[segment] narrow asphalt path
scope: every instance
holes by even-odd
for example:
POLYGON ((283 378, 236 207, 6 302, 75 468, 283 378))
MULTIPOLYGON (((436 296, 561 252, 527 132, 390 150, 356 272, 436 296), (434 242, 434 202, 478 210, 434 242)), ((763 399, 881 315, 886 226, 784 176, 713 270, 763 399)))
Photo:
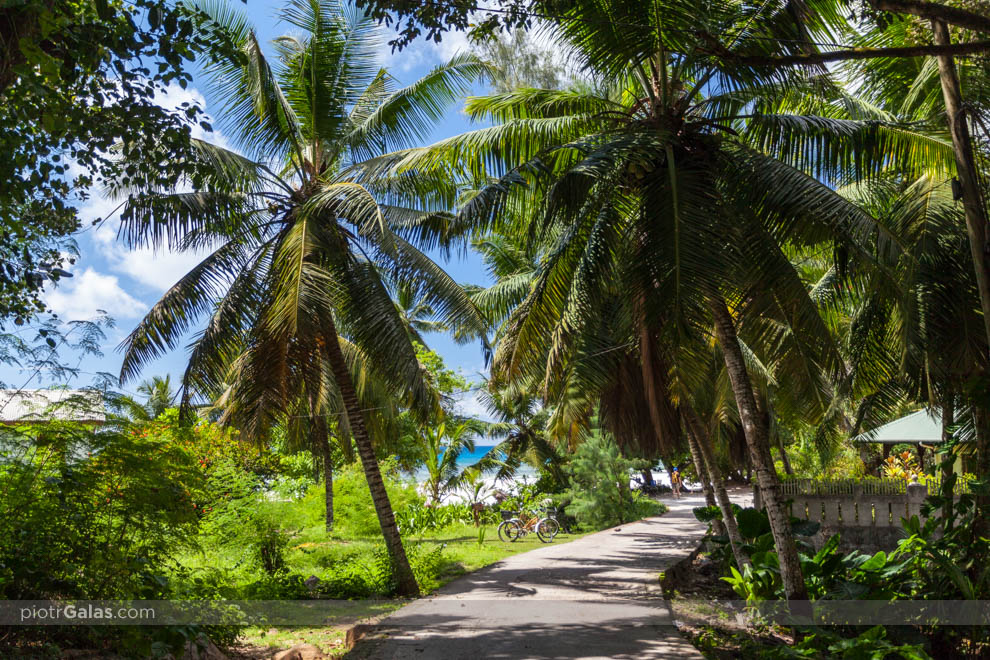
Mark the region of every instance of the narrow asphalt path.
POLYGON ((349 658, 416 659, 619 658, 702 658, 701 654, 677 632, 659 588, 658 573, 694 551, 706 528, 693 517, 692 509, 705 503, 700 493, 674 500, 667 496, 662 500, 671 509, 664 515, 592 534, 565 544, 551 544, 523 554, 515 555, 450 583, 430 597, 416 600, 380 622, 355 648, 349 658))

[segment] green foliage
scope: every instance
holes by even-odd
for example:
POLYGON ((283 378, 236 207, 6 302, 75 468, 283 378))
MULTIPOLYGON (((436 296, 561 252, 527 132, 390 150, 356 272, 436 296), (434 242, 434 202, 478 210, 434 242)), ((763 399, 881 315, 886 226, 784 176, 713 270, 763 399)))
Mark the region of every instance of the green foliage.
POLYGON ((571 484, 564 496, 570 501, 566 509, 581 525, 594 529, 602 529, 639 519, 648 506, 640 494, 632 492, 629 486, 630 472, 647 466, 647 462, 624 458, 609 434, 599 434, 591 437, 579 446, 566 468, 571 484))
POLYGON ((816 629, 810 634, 806 634, 792 646, 777 647, 762 656, 775 659, 812 658, 826 657, 847 660, 930 660, 931 656, 924 651, 920 644, 897 644, 887 639, 887 631, 881 626, 876 626, 852 637, 843 637, 826 629, 816 629))
POLYGON ((740 509, 736 514, 737 522, 741 536, 745 539, 754 539, 771 532, 769 520, 763 511, 752 508, 740 509))
POLYGON ((506 93, 522 88, 531 88, 548 90, 563 88, 568 81, 568 73, 550 48, 541 47, 534 39, 532 34, 521 29, 508 33, 493 34, 486 37, 473 40, 472 47, 480 56, 492 65, 493 72, 490 77, 494 91, 498 93, 506 93))
MULTIPOLYGON (((437 506, 431 506, 420 503, 413 503, 396 510, 396 520, 402 533, 408 535, 422 534, 426 532, 441 530, 456 524, 474 524, 473 512, 469 504, 453 503, 437 506)), ((487 508, 479 514, 482 524, 496 524, 500 519, 497 511, 487 508)))
POLYGON ((92 187, 118 177, 163 186, 186 175, 194 176, 198 169, 177 164, 191 157, 190 129, 197 124, 210 131, 200 108, 194 103, 175 109, 165 109, 155 101, 169 83, 185 88, 192 77, 184 65, 206 50, 224 51, 222 42, 213 42, 210 49, 196 33, 185 4, 154 0, 52 0, 27 0, 3 4, 4 39, 0 45, 0 122, 6 128, 0 136, 2 194, 0 198, 0 327, 12 318, 19 325, 46 308, 41 295, 42 285, 72 275, 63 270, 75 262, 76 247, 69 236, 80 227, 75 201, 87 198, 92 187))
POLYGON ((494 34, 503 28, 525 28, 531 25, 531 10, 535 3, 530 0, 508 0, 500 3, 498 12, 475 12, 472 5, 425 3, 414 0, 357 0, 356 5, 369 13, 371 17, 390 26, 394 22, 399 33, 390 44, 393 48, 400 49, 410 44, 425 31, 425 40, 439 43, 446 32, 471 28, 475 34, 494 34))
MULTIPOLYGON (((195 457, 183 448, 157 437, 106 427, 97 432, 70 422, 51 422, 4 429, 2 460, 0 466, 0 597, 6 599, 169 599, 173 595, 171 578, 176 553, 189 546, 200 518, 197 503, 205 497, 206 484, 195 457)), ((98 632, 84 627, 18 631, 4 643, 16 642, 21 635, 41 635, 70 644, 89 644, 113 640, 121 651, 149 655, 152 642, 172 647, 183 642, 185 633, 199 634, 193 629, 157 628, 151 631, 100 628, 98 632)))
POLYGON ((0 592, 8 599, 63 597, 111 598, 121 596, 154 597, 165 592, 164 570, 175 548, 185 545, 198 520, 195 501, 203 494, 203 480, 190 453, 158 439, 109 429, 96 433, 69 423, 53 422, 43 425, 19 427, 4 434, 4 460, 0 469, 3 497, 0 531, 3 573, 0 579, 0 592))
POLYGON ((414 346, 417 359, 427 373, 427 377, 435 389, 446 397, 445 407, 453 406, 454 401, 450 396, 464 391, 470 387, 470 383, 463 375, 448 368, 445 362, 441 356, 420 343, 415 343, 414 346))
POLYGON ((150 437, 157 437, 164 441, 179 447, 196 457, 201 470, 208 475, 221 464, 230 463, 241 469, 260 475, 269 475, 279 470, 279 457, 268 452, 262 447, 250 444, 239 439, 237 431, 224 428, 217 423, 202 419, 186 422, 181 419, 179 408, 169 408, 149 422, 138 427, 138 433, 150 437))
POLYGON ((208 480, 209 503, 205 507, 206 513, 201 526, 201 543, 214 544, 240 553, 242 560, 251 562, 265 572, 268 576, 273 577, 285 570, 285 553, 292 535, 274 511, 270 503, 264 498, 260 479, 232 461, 228 460, 213 465, 208 480))
MULTIPOLYGON (((335 526, 341 533, 358 537, 376 537, 381 533, 368 485, 360 465, 355 463, 345 465, 334 478, 335 526)), ((384 462, 381 469, 393 511, 401 511, 421 502, 413 484, 403 480, 394 465, 384 462)), ((315 486, 310 488, 306 495, 301 501, 301 512, 297 521, 300 527, 312 525, 323 519, 325 508, 325 493, 322 486, 315 486)))

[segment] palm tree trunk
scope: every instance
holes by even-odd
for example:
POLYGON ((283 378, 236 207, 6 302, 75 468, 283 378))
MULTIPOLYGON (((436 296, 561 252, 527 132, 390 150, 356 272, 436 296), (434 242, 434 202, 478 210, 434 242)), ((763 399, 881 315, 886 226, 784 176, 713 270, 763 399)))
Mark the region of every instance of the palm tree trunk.
POLYGON ((794 472, 787 455, 786 449, 783 443, 783 439, 777 434, 777 446, 781 456, 781 460, 785 473, 790 476, 794 476, 794 472))
POLYGON ((327 356, 333 375, 342 398, 352 436, 355 442, 379 521, 385 543, 396 576, 398 595, 415 597, 419 595, 419 588, 407 558, 393 512, 352 379, 341 350, 336 329, 331 323, 325 328, 327 356))
MULTIPOLYGON (((986 479, 990 474, 990 418, 986 409, 979 405, 972 405, 976 435, 976 475, 981 479, 986 479)), ((972 528, 973 539, 990 536, 990 496, 984 494, 986 489, 980 489, 980 493, 976 497, 976 511, 972 528)))
MULTIPOLYGON (((717 506, 710 474, 701 456, 697 439, 689 427, 686 434, 693 463, 697 474, 701 482, 707 506, 712 507, 717 506)), ((725 527, 721 520, 714 520, 712 526, 713 530, 717 535, 721 535, 725 533, 725 527)))
MULTIPOLYGON (((990 342, 990 260, 987 253, 988 247, 987 213, 972 144, 965 106, 953 57, 949 55, 937 56, 944 101, 953 145, 958 177, 960 183, 970 248, 983 315, 986 339, 990 342)), ((990 473, 990 431, 988 427, 987 410, 982 403, 972 406, 976 425, 976 442, 977 473, 980 478, 986 478, 990 473)), ((974 533, 986 533, 990 527, 990 496, 980 495, 976 497, 977 513, 974 533)), ((938 45, 951 45, 951 37, 947 24, 941 20, 932 19, 934 42, 938 45)))
MULTIPOLYGON (((786 474, 793 475, 793 471, 790 464, 784 448, 783 441, 778 432, 771 432, 771 439, 781 455, 781 461, 786 474)), ((770 428, 771 419, 768 405, 763 392, 755 392, 757 407, 758 412, 766 425, 770 428)))
MULTIPOLYGON (((332 532, 333 524, 333 491, 332 470, 333 470, 331 449, 329 443, 329 432, 326 418, 321 414, 315 390, 309 397, 310 431, 311 449, 314 455, 314 467, 317 463, 317 454, 322 459, 325 488, 325 530, 328 535, 332 532)), ((318 476, 319 469, 315 470, 318 476)))
POLYGON ((315 422, 323 465, 325 488, 325 524, 327 535, 333 531, 334 518, 333 489, 333 463, 331 450, 329 440, 329 435, 325 418, 319 417, 315 422))
POLYGON ((701 458, 712 481, 715 496, 721 511, 726 533, 729 538, 731 549, 737 565, 740 569, 750 564, 749 558, 742 550, 743 540, 739 531, 733 508, 727 493, 723 477, 714 456, 711 445, 711 438, 693 407, 687 401, 682 401, 682 410, 687 424, 689 437, 693 437, 701 458))
POLYGON ((714 292, 709 301, 715 324, 715 332, 721 348, 750 453, 751 460, 770 523, 777 551, 785 593, 788 600, 807 600, 808 596, 793 535, 790 528, 789 519, 780 501, 778 480, 771 455, 768 432, 765 421, 758 413, 755 397, 735 328, 734 322, 721 295, 714 292))
MULTIPOLYGON (((952 461, 948 458, 943 458, 942 469, 942 480, 943 488, 940 495, 946 498, 946 502, 943 506, 942 517, 946 533, 951 529, 953 520, 953 482, 952 478, 953 472, 952 461)), ((954 398, 950 389, 944 396, 942 407, 942 428, 941 437, 943 444, 949 442, 952 438, 951 428, 954 424, 954 398)))

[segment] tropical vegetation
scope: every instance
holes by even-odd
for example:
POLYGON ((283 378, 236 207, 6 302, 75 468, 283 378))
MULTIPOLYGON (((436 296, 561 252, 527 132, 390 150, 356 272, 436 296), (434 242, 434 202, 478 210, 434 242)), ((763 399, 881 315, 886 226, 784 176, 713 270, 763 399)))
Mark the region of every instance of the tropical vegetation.
MULTIPOLYGON (((987 600, 990 589, 984 557, 990 549, 990 269, 987 259, 987 41, 990 18, 979 8, 901 1, 778 3, 611 0, 508 0, 490 8, 390 0, 285 0, 273 41, 235 1, 195 0, 174 4, 84 2, 75 18, 62 4, 24 3, 0 13, 15 29, 0 53, 0 87, 12 156, 0 196, 0 362, 29 376, 21 391, 44 376, 61 386, 82 374, 66 352, 97 358, 111 321, 69 323, 49 314, 43 289, 72 275, 78 200, 99 190, 114 199, 122 247, 196 254, 196 262, 124 336, 119 376, 97 384, 107 417, 96 427, 59 412, 5 426, 0 435, 0 592, 5 598, 284 599, 413 597, 523 546, 502 547, 488 531, 505 512, 557 507, 565 525, 588 532, 663 512, 646 493, 654 469, 680 468, 706 499, 695 515, 712 526, 705 550, 727 585, 754 607, 768 600, 987 600), (903 541, 879 554, 840 550, 840 536, 811 542, 820 529, 790 518, 782 481, 820 478, 933 483, 923 519, 902 520, 903 541), (900 446, 887 456, 863 440, 885 423, 923 408, 939 414, 943 438, 934 456, 900 446), (467 48, 408 84, 381 65, 388 50, 468 30, 467 48), (155 105, 155 94, 193 80, 207 93, 211 118, 196 103, 174 110, 155 105), (481 380, 447 366, 441 345, 477 343, 481 380), (758 487, 763 510, 740 509, 729 497, 738 483, 758 487), (152 377, 153 362, 186 346, 182 373, 152 377), (474 281, 460 283, 447 269, 468 254, 474 281), (454 130, 456 112, 473 125, 454 130)), ((912 657, 990 654, 987 632, 926 623, 897 630, 798 635, 783 654, 912 657)), ((115 648, 136 655, 162 654, 194 639, 233 642, 236 625, 163 628, 145 639, 122 627, 108 636, 115 648)), ((0 643, 97 645, 90 631, 24 631, 0 643)))

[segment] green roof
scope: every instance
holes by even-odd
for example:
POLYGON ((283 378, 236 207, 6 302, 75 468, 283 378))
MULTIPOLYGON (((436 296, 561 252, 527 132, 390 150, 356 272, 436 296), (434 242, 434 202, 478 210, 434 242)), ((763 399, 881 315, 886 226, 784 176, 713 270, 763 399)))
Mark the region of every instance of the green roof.
POLYGON ((936 411, 930 412, 923 409, 883 425, 853 438, 854 442, 880 443, 885 444, 914 443, 942 443, 941 415, 936 411))

